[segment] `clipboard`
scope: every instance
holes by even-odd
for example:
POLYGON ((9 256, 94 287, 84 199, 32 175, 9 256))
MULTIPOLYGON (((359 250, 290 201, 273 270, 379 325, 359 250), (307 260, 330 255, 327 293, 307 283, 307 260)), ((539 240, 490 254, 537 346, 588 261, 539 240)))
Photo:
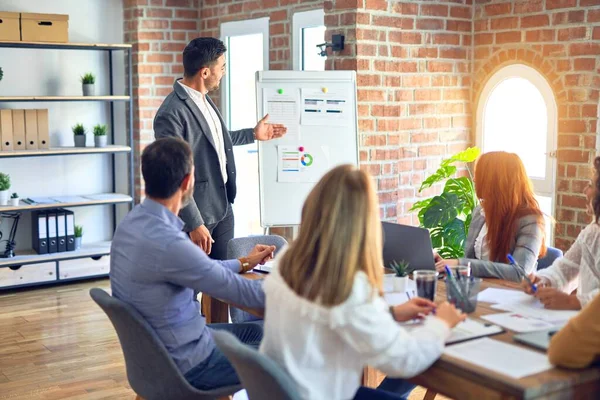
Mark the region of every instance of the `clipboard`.
POLYGON ((466 320, 460 323, 454 328, 452 330, 451 336, 445 341, 446 345, 455 344, 479 338, 496 335, 506 331, 501 327, 493 324, 480 322, 473 319, 467 318, 466 320))

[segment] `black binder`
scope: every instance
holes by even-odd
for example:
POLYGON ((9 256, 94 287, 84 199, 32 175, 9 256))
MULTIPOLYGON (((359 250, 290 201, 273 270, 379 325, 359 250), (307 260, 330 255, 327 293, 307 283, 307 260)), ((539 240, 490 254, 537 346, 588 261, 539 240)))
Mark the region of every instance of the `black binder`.
POLYGON ((35 251, 39 254, 48 254, 47 226, 47 222, 46 213, 42 211, 32 212, 32 246, 35 251))
POLYGON ((66 220, 66 215, 65 210, 59 208, 56 212, 57 237, 57 252, 65 252, 67 251, 66 220))
POLYGON ((47 212, 47 223, 48 245, 48 253, 55 253, 58 251, 57 228, 57 222, 56 224, 57 217, 56 210, 51 210, 47 212))
POLYGON ((64 210, 66 218, 65 217, 66 225, 66 251, 75 251, 75 236, 74 228, 75 224, 74 217, 74 213, 68 210, 64 210))

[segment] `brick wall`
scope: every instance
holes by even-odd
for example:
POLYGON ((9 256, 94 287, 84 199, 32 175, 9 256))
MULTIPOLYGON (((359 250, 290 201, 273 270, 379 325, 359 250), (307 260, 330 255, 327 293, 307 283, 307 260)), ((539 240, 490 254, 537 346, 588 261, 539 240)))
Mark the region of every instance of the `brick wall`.
POLYGON ((474 73, 473 95, 476 99, 487 80, 496 71, 506 65, 520 63, 534 67, 544 75, 553 88, 558 106, 558 152, 556 226, 556 245, 563 249, 568 248, 583 226, 591 221, 585 212, 585 198, 581 193, 590 176, 590 165, 595 154, 600 80, 598 73, 600 49, 600 0, 515 0, 511 1, 489 0, 475 0, 474 21, 474 73))
POLYGON ((358 76, 358 101, 361 167, 376 177, 383 218, 404 223, 418 224, 416 214, 407 212, 417 198, 430 194, 439 188, 433 188, 422 194, 417 193, 418 188, 428 173, 438 168, 441 158, 466 148, 470 139, 471 111, 470 99, 472 34, 472 6, 469 0, 439 1, 409 1, 401 2, 381 0, 325 0, 327 35, 340 32, 345 34, 348 47, 344 52, 328 61, 328 69, 356 69, 358 76))
POLYGON ((165 96, 171 92, 175 79, 183 75, 182 52, 186 44, 197 35, 200 25, 199 21, 198 0, 124 0, 124 42, 133 44, 133 69, 134 121, 134 151, 136 178, 135 200, 139 201, 143 192, 143 184, 140 171, 139 158, 144 147, 154 140, 152 126, 155 113, 165 96))

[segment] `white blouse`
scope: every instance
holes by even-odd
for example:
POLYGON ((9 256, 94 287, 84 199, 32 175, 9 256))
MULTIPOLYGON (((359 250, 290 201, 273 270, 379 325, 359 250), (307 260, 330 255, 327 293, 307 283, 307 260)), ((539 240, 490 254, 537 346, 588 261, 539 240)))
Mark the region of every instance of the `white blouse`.
POLYGON ((487 239, 487 234, 488 232, 487 225, 484 223, 475 241, 474 245, 475 257, 480 260, 489 261, 489 249, 487 239))
POLYGON ((577 296, 582 306, 584 306, 600 293, 600 226, 596 223, 590 223, 578 236, 576 240, 564 256, 556 260, 551 266, 536 273, 539 276, 545 278, 550 281, 551 286, 556 288, 566 293, 570 293, 577 289, 577 296))
POLYGON ((359 387, 364 367, 368 365, 377 368, 391 377, 412 377, 424 371, 440 357, 450 331, 446 324, 435 317, 428 317, 422 327, 408 332, 395 322, 389 311, 389 306, 382 297, 374 293, 366 275, 362 272, 357 273, 351 294, 345 302, 333 307, 325 307, 301 297, 291 290, 278 272, 276 260, 275 266, 263 284, 266 297, 266 310, 264 322, 264 336, 259 350, 275 361, 289 373, 297 384, 302 399, 352 399, 359 387))

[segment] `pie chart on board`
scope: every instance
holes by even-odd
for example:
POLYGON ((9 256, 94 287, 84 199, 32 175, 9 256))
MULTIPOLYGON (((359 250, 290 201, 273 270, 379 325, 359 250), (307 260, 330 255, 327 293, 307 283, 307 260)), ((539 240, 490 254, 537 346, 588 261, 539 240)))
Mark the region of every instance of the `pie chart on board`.
POLYGON ((310 154, 306 153, 304 153, 301 158, 301 162, 303 166, 308 167, 312 165, 313 163, 313 158, 310 154))

